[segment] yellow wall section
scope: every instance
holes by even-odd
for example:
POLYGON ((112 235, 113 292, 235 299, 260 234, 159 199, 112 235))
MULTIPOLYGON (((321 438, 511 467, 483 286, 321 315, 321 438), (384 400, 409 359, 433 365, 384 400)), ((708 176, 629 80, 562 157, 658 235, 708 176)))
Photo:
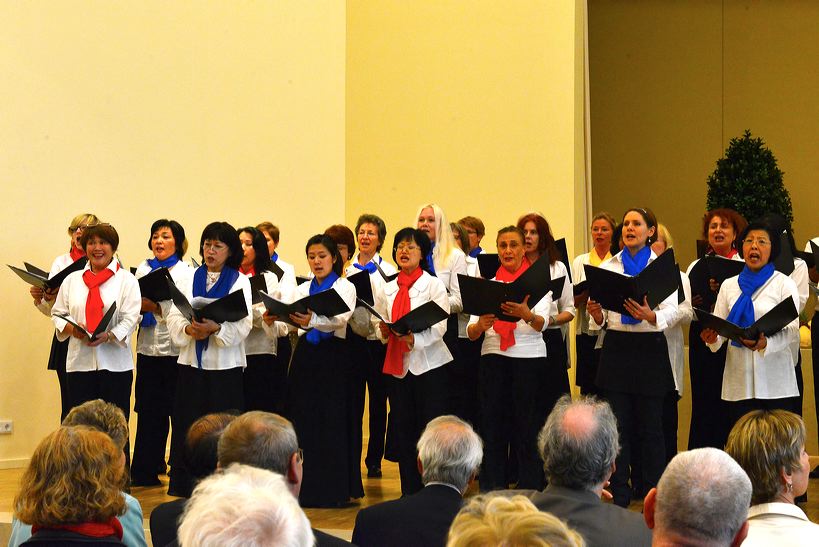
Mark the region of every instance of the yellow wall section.
MULTIPOLYGON (((0 214, 7 228, 5 261, 20 264, 25 260, 48 269, 53 258, 69 249, 65 229, 76 212, 91 211, 114 224, 121 234, 120 257, 127 267, 147 257, 150 222, 165 216, 178 219, 186 227, 194 256, 203 226, 213 220, 226 220, 238 226, 269 219, 282 226, 282 255, 304 272, 303 245, 308 237, 344 217, 344 137, 345 4, 336 0, 257 2, 147 2, 5 2, 0 5, 0 121, 0 178, 3 190, 0 214)), ((0 436, 0 466, 28 456, 38 441, 59 422, 59 401, 56 376, 45 370, 51 333, 50 322, 32 307, 26 286, 9 271, 0 276, 0 290, 7 299, 0 323, 0 419, 14 419, 15 434, 0 436)))
POLYGON ((566 237, 572 250, 579 234, 574 233, 575 202, 582 197, 575 192, 575 109, 583 103, 575 97, 575 2, 512 1, 391 1, 349 1, 347 12, 347 220, 352 226, 361 211, 376 212, 386 220, 391 234, 412 223, 419 204, 437 201, 452 221, 469 214, 482 218, 488 228, 484 248, 494 249, 494 235, 499 227, 514 223, 523 211, 541 210, 549 220, 557 237, 566 237))

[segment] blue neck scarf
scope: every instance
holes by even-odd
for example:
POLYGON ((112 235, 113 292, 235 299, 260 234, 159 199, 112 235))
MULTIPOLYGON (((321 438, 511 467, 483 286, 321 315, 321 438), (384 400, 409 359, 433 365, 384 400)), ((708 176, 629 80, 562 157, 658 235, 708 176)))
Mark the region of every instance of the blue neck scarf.
MULTIPOLYGON (((650 246, 646 245, 633 256, 631 254, 628 248, 624 248, 621 254, 621 259, 623 264, 624 272, 631 276, 636 276, 645 268, 651 255, 651 250, 650 246)), ((635 325, 642 322, 628 315, 621 315, 621 322, 624 324, 635 325)))
MULTIPOLYGON (((752 299, 752 295, 764 284, 768 281, 773 274, 775 270, 774 264, 769 262, 756 273, 752 272, 746 265, 738 277, 738 282, 741 292, 740 296, 732 307, 726 319, 730 322, 738 326, 743 328, 751 326, 755 320, 754 308, 752 299)), ((745 347, 735 341, 730 342, 736 347, 745 347)))
POLYGON ((275 263, 278 259, 279 258, 277 253, 275 251, 271 256, 271 261, 275 263))
POLYGON ((473 258, 475 258, 484 250, 479 246, 477 246, 469 252, 469 256, 473 258))
MULTIPOLYGON (((331 272, 320 285, 314 277, 309 285, 309 294, 312 295, 322 292, 331 288, 333 284, 339 277, 335 272, 331 272)), ((324 332, 314 328, 309 330, 305 336, 307 341, 313 345, 317 345, 324 340, 332 339, 334 335, 333 332, 324 332)))
POLYGON ((426 257, 426 261, 429 269, 429 274, 436 275, 435 271, 434 258, 433 260, 434 254, 435 244, 436 243, 432 242, 430 250, 426 257))
MULTIPOLYGON (((162 267, 169 269, 175 265, 181 259, 175 254, 173 254, 166 259, 161 261, 154 257, 146 261, 151 268, 151 272, 152 272, 162 267)), ((145 312, 140 323, 140 328, 147 328, 155 326, 157 323, 153 313, 149 312, 145 312)))
MULTIPOLYGON (((227 266, 223 266, 220 277, 210 290, 206 290, 207 274, 207 268, 203 265, 194 272, 192 292, 193 297, 203 297, 217 299, 228 295, 231 288, 240 275, 237 269, 227 266)), ((197 364, 200 369, 202 368, 202 357, 203 353, 208 347, 209 337, 206 340, 196 341, 196 350, 197 364)))
POLYGON ((363 266, 356 262, 353 263, 354 268, 359 270, 366 271, 370 274, 377 272, 376 266, 374 262, 370 261, 365 265, 363 266))

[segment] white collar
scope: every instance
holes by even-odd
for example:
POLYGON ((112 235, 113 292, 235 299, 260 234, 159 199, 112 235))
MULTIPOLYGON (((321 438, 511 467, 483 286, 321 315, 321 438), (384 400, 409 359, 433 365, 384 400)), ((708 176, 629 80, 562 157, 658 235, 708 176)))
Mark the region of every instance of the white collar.
POLYGON ((805 513, 795 504, 780 502, 773 502, 754 505, 749 508, 748 515, 748 520, 768 514, 778 514, 792 517, 809 522, 809 520, 805 513))

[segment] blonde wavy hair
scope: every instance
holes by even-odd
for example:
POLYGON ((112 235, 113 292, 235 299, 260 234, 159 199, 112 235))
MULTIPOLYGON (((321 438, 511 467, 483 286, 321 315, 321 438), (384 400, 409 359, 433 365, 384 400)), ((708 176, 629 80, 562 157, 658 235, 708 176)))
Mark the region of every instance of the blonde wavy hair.
POLYGON ((460 251, 460 247, 456 245, 452 231, 443 210, 439 205, 430 203, 420 206, 417 212, 412 226, 418 227, 418 219, 425 208, 432 209, 436 221, 434 248, 432 253, 433 257, 435 271, 439 272, 447 269, 446 265, 452 252, 456 250, 460 251))
POLYGON ((121 490, 124 475, 123 454, 107 434, 85 426, 68 427, 63 426, 45 437, 35 449, 28 466, 21 479, 21 487, 13 502, 15 517, 24 523, 46 527, 67 524, 75 524, 91 522, 106 522, 125 511, 126 505, 121 490))
POLYGON ((106 433, 120 450, 124 450, 125 445, 129 438, 128 424, 123 412, 120 408, 113 404, 100 399, 95 399, 83 403, 72 408, 62 422, 62 426, 87 426, 106 433))
POLYGON ((538 510, 528 498, 518 495, 510 498, 500 495, 480 495, 472 498, 470 502, 462 508, 451 525, 448 536, 447 547, 585 547, 585 542, 581 536, 552 514, 538 510))

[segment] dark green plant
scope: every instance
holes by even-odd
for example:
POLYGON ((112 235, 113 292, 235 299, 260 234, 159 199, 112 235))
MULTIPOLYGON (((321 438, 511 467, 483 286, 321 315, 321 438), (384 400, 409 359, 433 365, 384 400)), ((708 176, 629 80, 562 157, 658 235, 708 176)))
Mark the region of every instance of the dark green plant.
POLYGON ((788 192, 783 183, 783 172, 778 168, 776 159, 770 150, 764 146, 763 138, 752 138, 750 130, 746 129, 743 136, 731 139, 724 156, 716 162, 717 168, 708 176, 707 210, 719 208, 730 208, 736 210, 749 221, 756 219, 769 212, 775 212, 786 218, 790 225, 793 221, 792 203, 788 192))

